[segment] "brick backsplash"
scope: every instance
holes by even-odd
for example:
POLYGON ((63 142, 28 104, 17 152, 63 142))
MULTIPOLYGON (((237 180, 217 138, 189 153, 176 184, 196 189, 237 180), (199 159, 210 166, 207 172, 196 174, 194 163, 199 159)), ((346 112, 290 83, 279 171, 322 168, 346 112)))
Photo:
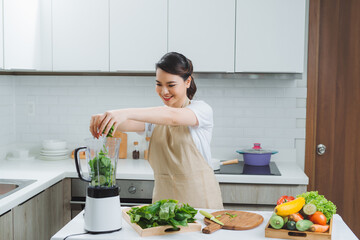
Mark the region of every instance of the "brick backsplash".
MULTIPOLYGON (((13 141, 26 142, 39 142, 44 139, 64 139, 75 144, 81 143, 83 139, 90 136, 88 128, 91 115, 111 109, 130 107, 144 107, 162 105, 161 101, 155 92, 155 77, 115 76, 23 76, 0 76, 0 124, 12 128, 2 128, 0 131, 5 138, 0 139, 2 145, 13 141), (35 106, 34 114, 29 113, 29 106, 32 102, 35 106)), ((283 151, 292 154, 279 155, 278 159, 292 161, 304 156, 295 151, 305 151, 302 143, 300 147, 295 144, 306 138, 304 122, 306 111, 306 80, 296 75, 292 76, 276 75, 230 75, 223 79, 218 75, 207 74, 203 76, 194 76, 198 89, 194 99, 202 99, 212 106, 214 113, 214 121, 215 125, 212 142, 212 156, 216 158, 227 159, 238 157, 235 150, 242 148, 250 147, 254 142, 261 142, 264 147, 283 151)), ((140 140, 142 148, 145 143, 142 136, 130 132, 128 146, 130 152, 133 140, 140 140)))
POLYGON ((14 91, 14 83, 10 76, 5 76, 7 75, 1 76, 0 74, 0 126, 1 124, 0 133, 0 158, 1 156, 1 147, 14 142, 15 138, 15 132, 14 115, 15 109, 14 96, 15 98, 14 91))

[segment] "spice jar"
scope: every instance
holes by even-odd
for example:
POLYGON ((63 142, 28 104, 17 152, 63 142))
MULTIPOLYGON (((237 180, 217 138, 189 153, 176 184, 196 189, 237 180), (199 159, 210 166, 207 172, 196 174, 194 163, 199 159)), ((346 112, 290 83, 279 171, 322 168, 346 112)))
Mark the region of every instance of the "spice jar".
POLYGON ((134 159, 139 159, 140 155, 138 144, 138 142, 136 141, 134 141, 134 149, 132 153, 133 160, 134 159))

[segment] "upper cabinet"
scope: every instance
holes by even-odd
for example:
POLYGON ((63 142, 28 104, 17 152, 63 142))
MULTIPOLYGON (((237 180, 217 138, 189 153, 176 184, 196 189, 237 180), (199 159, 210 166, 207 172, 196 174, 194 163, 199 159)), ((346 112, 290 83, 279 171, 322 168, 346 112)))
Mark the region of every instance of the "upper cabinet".
POLYGON ((3 42, 3 26, 2 28, 3 24, 3 0, 0 0, 0 69, 3 69, 4 67, 4 56, 3 45, 4 47, 3 42))
POLYGON ((54 71, 109 71, 109 0, 52 0, 53 38, 53 67, 54 71))
POLYGON ((236 21, 236 49, 235 72, 303 72, 304 64, 305 19, 305 0, 237 0, 236 21))
POLYGON ((182 53, 187 57, 192 60, 195 72, 234 72, 235 18, 235 0, 171 0, 169 3, 169 17, 168 50, 182 53))
POLYGON ((10 70, 14 69, 33 70, 52 70, 51 41, 51 1, 45 0, 3 0, 4 26, 4 68, 10 70))
POLYGON ((167 0, 110 0, 110 71, 155 71, 155 64, 167 51, 167 0))
POLYGON ((302 73, 304 69, 306 0, 132 0, 0 0, 0 13, 4 14, 0 21, 0 48, 0 69, 11 70, 15 69, 49 71, 60 71, 155 72, 155 63, 167 52, 173 51, 180 52, 193 61, 194 72, 245 72, 302 73))

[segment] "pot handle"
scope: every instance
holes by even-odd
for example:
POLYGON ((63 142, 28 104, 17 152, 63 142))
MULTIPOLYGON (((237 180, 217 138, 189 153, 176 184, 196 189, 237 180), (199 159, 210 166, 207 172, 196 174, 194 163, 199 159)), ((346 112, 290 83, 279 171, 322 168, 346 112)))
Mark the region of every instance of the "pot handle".
POLYGON ((238 159, 232 159, 234 160, 229 160, 221 162, 221 165, 225 165, 236 164, 239 162, 238 159))
POLYGON ((80 152, 85 152, 87 149, 87 147, 78 147, 80 148, 76 148, 74 154, 75 163, 78 175, 80 179, 87 182, 91 182, 91 178, 86 178, 82 175, 82 171, 80 161, 80 152))

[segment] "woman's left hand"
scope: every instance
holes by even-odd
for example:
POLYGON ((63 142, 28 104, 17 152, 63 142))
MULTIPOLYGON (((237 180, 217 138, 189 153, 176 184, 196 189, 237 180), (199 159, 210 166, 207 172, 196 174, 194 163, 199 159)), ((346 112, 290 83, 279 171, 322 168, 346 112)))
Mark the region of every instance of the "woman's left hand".
POLYGON ((113 111, 108 111, 103 114, 99 115, 96 115, 92 116, 92 123, 94 126, 94 128, 98 130, 97 135, 97 137, 101 136, 103 133, 106 137, 111 127, 114 126, 114 131, 117 131, 116 130, 119 125, 127 120, 127 117, 125 111, 121 110, 111 110, 113 111))

